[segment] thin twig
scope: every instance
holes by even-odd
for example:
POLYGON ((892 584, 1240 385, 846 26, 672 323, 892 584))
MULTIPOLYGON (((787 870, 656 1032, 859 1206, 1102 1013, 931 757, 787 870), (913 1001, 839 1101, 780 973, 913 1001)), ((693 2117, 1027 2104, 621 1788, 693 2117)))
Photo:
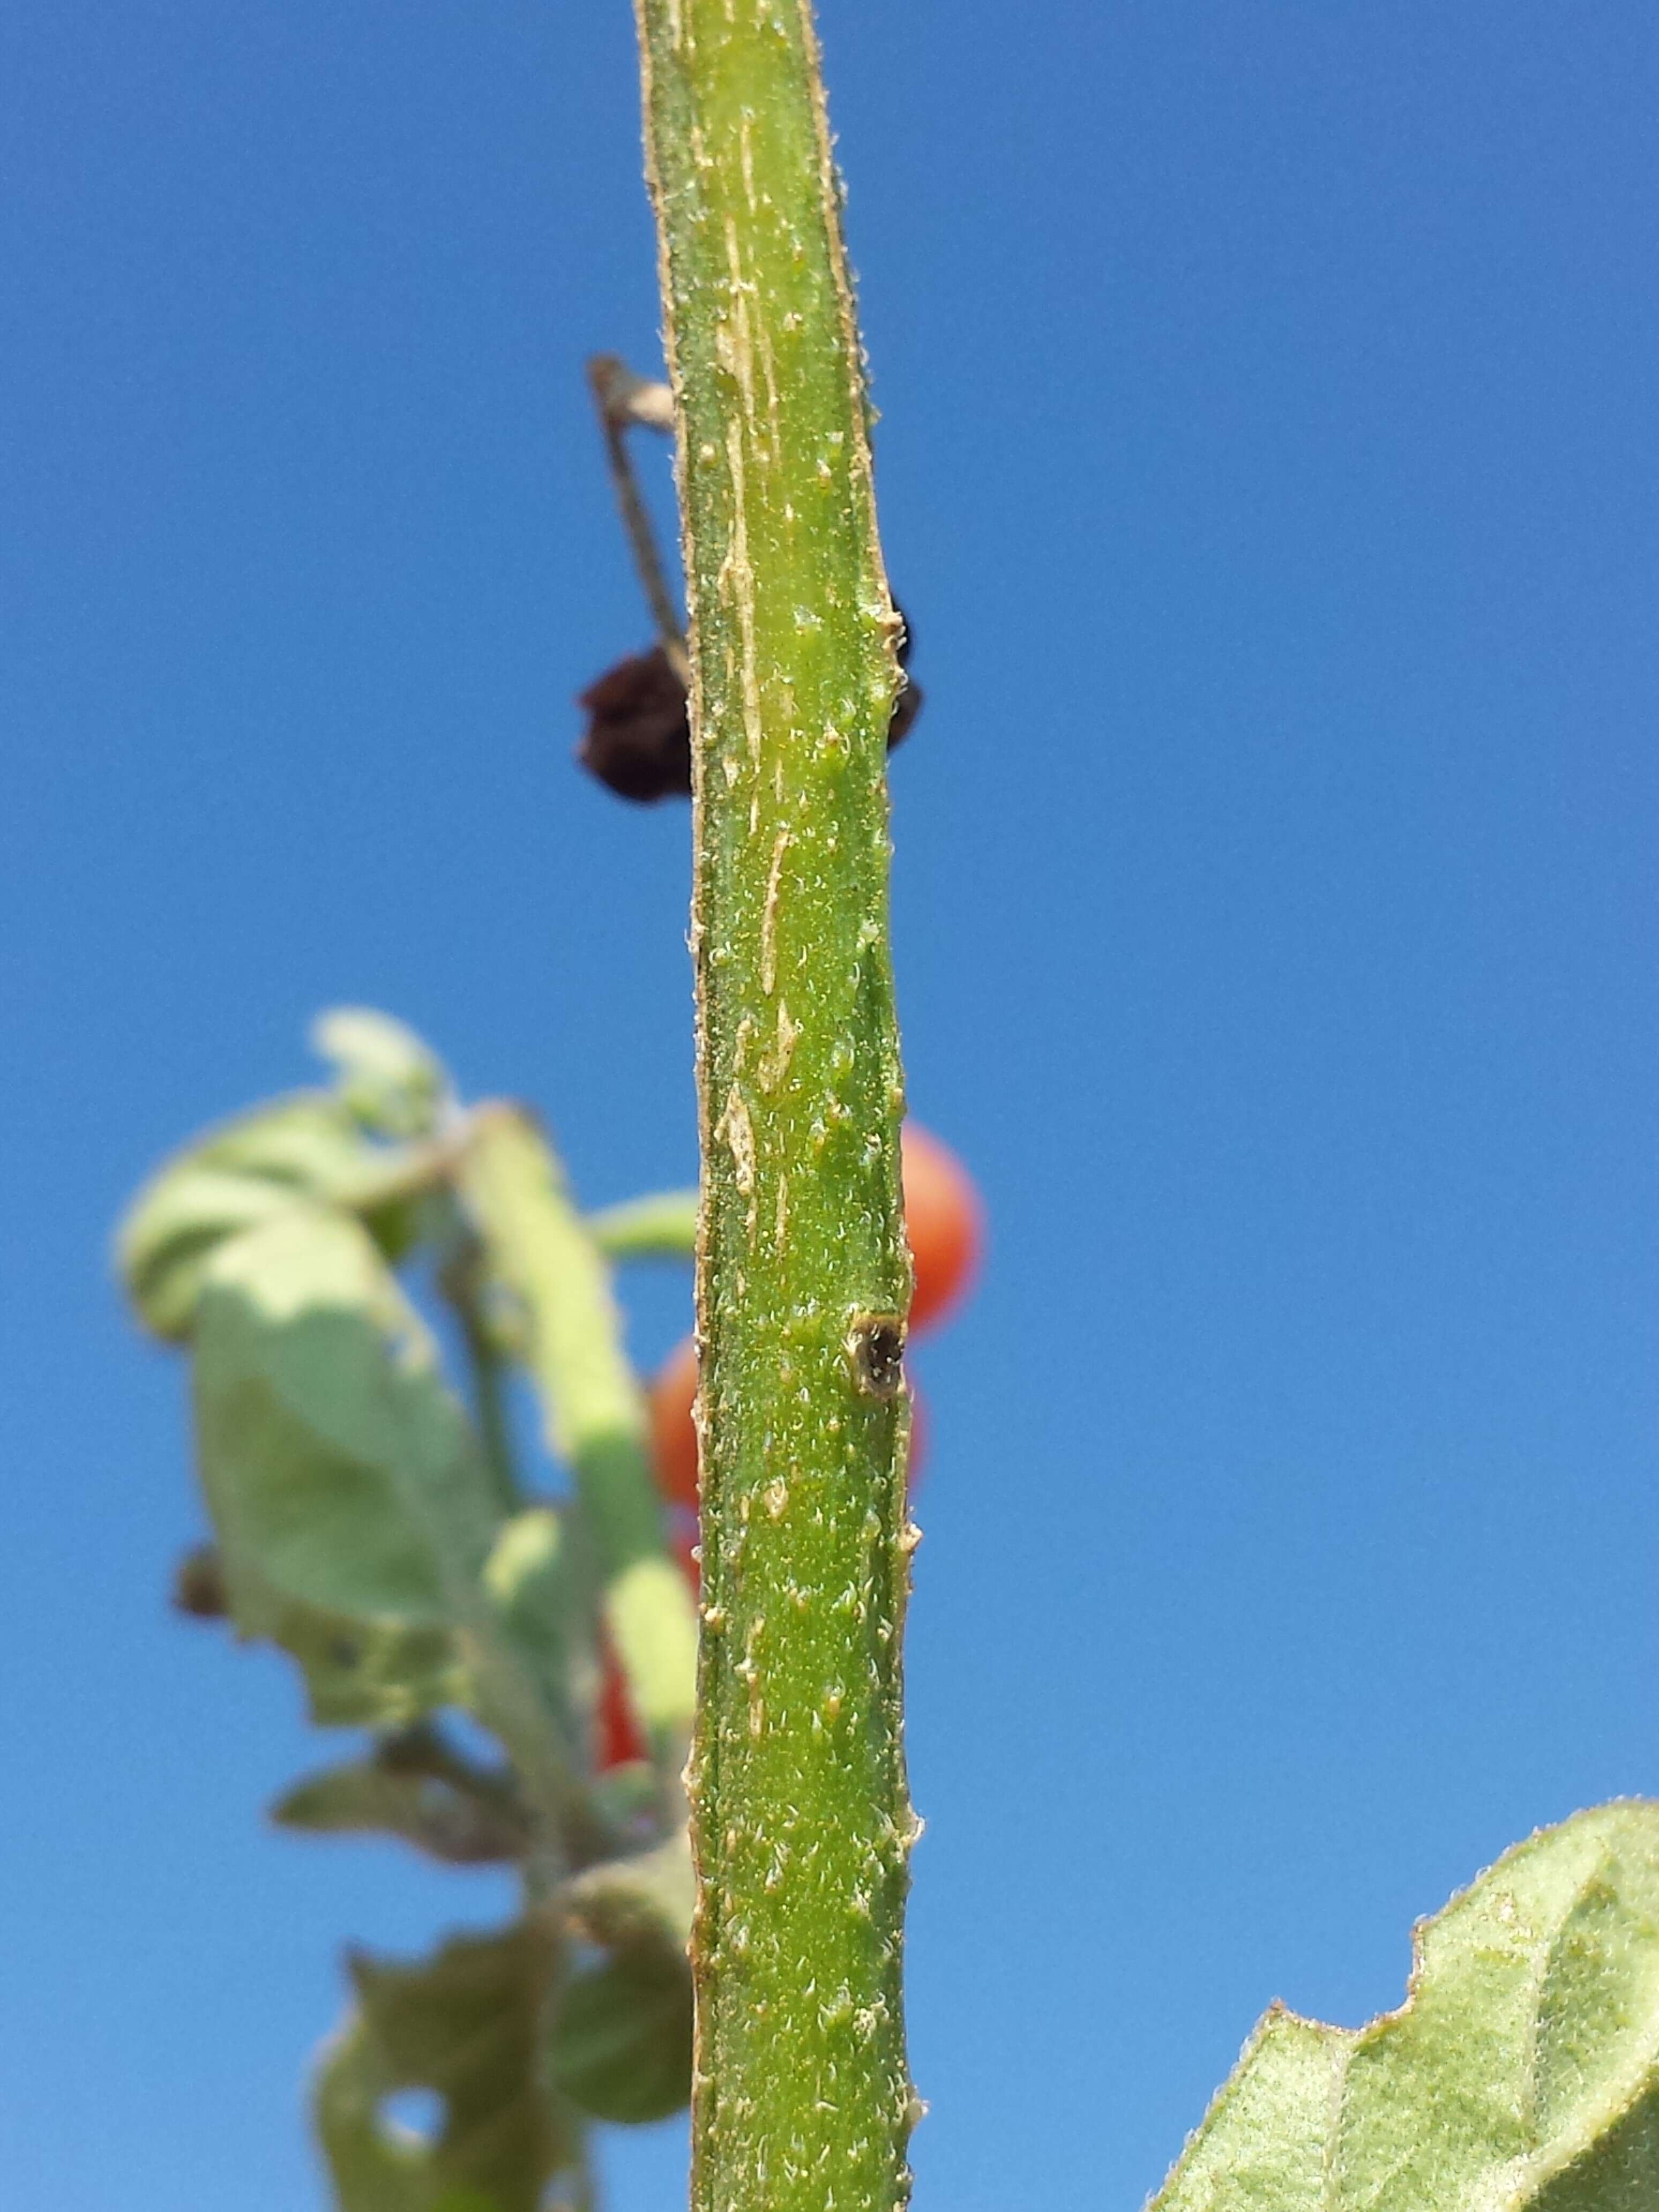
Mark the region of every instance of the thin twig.
POLYGON ((634 424, 671 429, 673 403, 665 386, 650 384, 635 375, 617 356, 602 355, 591 357, 586 369, 600 421, 612 484, 637 574, 655 623, 661 647, 681 683, 690 684, 690 663, 685 635, 629 451, 626 431, 634 424))

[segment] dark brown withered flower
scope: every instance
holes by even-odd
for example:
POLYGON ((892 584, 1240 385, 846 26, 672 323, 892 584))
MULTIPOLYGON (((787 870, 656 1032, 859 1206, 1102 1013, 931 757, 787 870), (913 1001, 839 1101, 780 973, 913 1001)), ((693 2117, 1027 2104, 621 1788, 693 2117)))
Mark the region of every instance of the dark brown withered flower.
MULTIPOLYGON (((578 704, 587 713, 586 728, 577 749, 577 759, 592 775, 620 796, 641 804, 691 794, 690 738, 687 694, 663 648, 619 661, 579 696, 578 704)), ((891 713, 888 740, 890 751, 907 736, 923 702, 921 688, 908 678, 891 713)), ((912 639, 907 617, 896 646, 901 668, 908 667, 912 639)))
POLYGON ((203 1544, 191 1548, 178 1561, 170 1598, 176 1611, 199 1619, 225 1618, 230 1607, 220 1558, 213 1546, 203 1544))
POLYGON ((601 782, 623 798, 646 804, 672 796, 689 797, 691 787, 690 742, 687 693, 659 645, 647 653, 621 660, 580 695, 578 702, 587 713, 587 726, 576 753, 580 763, 601 782))

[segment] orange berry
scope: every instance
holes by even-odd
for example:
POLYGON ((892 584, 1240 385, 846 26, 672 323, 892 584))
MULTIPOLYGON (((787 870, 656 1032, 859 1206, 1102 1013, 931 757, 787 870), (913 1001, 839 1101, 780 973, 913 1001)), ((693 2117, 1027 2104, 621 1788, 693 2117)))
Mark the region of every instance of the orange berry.
POLYGON ((938 1322, 966 1296, 978 1268, 983 1235, 981 1203, 970 1176, 957 1157, 939 1139, 917 1123, 906 1121, 902 1133, 902 1159, 907 1229, 915 1268, 915 1288, 909 1318, 909 1328, 917 1331, 938 1322))
POLYGON ((648 1396, 651 1456, 659 1488, 666 1501, 696 1510, 698 1501, 698 1446, 693 1412, 697 1387, 698 1366, 695 1341, 689 1336, 672 1352, 650 1384, 648 1396))

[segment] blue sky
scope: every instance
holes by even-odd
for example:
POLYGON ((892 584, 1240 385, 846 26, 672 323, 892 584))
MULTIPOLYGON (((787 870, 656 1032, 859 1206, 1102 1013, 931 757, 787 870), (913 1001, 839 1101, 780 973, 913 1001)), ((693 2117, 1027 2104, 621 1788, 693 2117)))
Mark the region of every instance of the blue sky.
MULTIPOLYGON (((923 2203, 1137 2207, 1270 1997, 1346 2022, 1399 2000, 1411 1923, 1529 1828, 1613 1794, 1659 1790, 1659 343, 1651 137, 1659 35, 1647 6, 981 0, 826 0, 823 21, 878 400, 883 525, 928 706, 895 771, 896 926, 913 1104, 974 1164, 994 1224, 980 1300, 921 1359, 934 1435, 909 1650, 918 1853, 910 1984, 923 2203)), ((600 347, 650 362, 657 327, 626 9, 401 0, 16 0, 1 26, 0 368, 1 1391, 9 1470, 0 1561, 0 2194, 64 2212, 290 2212, 321 2203, 299 2106, 306 2057, 337 2010, 343 1941, 409 1948, 504 1909, 500 1885, 263 1829, 261 1803, 319 1757, 284 1668, 167 1616, 169 1563, 197 1528, 177 1370, 136 1340, 107 1283, 106 1241, 124 1196, 159 1153, 205 1119, 306 1077, 303 1026, 322 1004, 382 1003, 427 1030, 471 1090, 533 1097, 596 1202, 692 1172, 685 814, 627 811, 571 769, 574 691, 647 634, 610 514, 580 368, 600 347)), ((684 2145, 673 2125, 607 2145, 615 2212, 672 2203, 684 2145)), ((684 1325, 684 1285, 638 1284, 634 1342, 650 1360, 684 1325)))

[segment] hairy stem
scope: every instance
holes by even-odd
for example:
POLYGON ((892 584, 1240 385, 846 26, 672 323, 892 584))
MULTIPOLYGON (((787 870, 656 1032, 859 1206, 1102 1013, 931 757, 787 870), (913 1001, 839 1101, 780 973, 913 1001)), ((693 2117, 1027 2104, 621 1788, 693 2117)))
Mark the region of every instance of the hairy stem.
POLYGON ((691 1803, 698 1877, 693 2202, 705 2212, 886 2212, 908 2193, 905 2149, 914 2108, 901 2016, 902 1913, 913 1832, 901 1745, 901 1638, 908 1543, 902 1475, 908 1418, 899 1372, 908 1285, 896 1138, 902 1097, 888 945, 885 741, 896 684, 893 616, 875 529, 862 370, 812 27, 805 0, 641 0, 647 161, 658 219, 690 605, 699 1079, 704 1166, 697 1292, 703 1363, 703 1626, 691 1803))

